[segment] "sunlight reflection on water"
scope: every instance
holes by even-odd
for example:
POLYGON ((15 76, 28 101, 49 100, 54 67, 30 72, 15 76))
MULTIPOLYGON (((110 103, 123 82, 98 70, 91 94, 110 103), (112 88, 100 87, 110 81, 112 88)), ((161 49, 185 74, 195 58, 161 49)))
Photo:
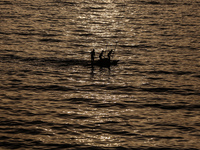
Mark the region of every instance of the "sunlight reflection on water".
POLYGON ((0 149, 47 149, 60 149, 64 148, 77 149, 127 149, 131 148, 140 149, 199 149, 199 143, 199 90, 199 34, 199 2, 186 0, 173 2, 159 0, 155 1, 142 0, 136 1, 119 0, 115 1, 111 0, 90 0, 66 1, 62 0, 32 1, 11 1, 7 0, 1 2, 1 27, 0 36, 1 40, 0 71, 0 99, 1 104, 0 109, 1 118, 0 125, 1 130, 0 137, 0 149), (96 50, 95 60, 99 59, 98 55, 103 50, 107 50, 116 49, 113 59, 120 60, 118 65, 107 68, 95 66, 90 67, 90 53, 92 49, 96 50))

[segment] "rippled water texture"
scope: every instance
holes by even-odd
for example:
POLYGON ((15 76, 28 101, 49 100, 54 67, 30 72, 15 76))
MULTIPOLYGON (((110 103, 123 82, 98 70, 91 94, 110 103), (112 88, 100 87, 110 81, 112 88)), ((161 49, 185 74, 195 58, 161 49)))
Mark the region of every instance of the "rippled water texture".
POLYGON ((152 149, 191 150, 199 150, 200 128, 200 39, 200 4, 199 0, 115 0, 36 0, 32 1, 18 0, 5 0, 0 2, 1 20, 0 37, 1 41, 0 56, 0 149, 106 149, 133 149, 148 150, 152 149), (120 60, 119 65, 108 68, 90 67, 90 53, 91 49, 96 49, 96 60, 101 50, 110 50, 116 48, 113 59, 120 60))

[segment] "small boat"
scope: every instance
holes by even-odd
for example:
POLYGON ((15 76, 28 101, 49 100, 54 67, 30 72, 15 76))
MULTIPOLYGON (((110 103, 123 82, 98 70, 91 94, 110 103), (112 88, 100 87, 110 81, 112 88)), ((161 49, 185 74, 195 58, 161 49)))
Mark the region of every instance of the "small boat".
MULTIPOLYGON (((109 55, 108 54, 108 58, 102 58, 103 50, 100 55, 101 55, 99 60, 95 61, 97 60, 94 60, 94 57, 95 53, 93 48, 93 51, 91 53, 91 65, 94 66, 94 65, 102 67, 110 67, 112 65, 117 65, 119 61, 120 60, 112 60, 110 59, 110 55, 109 55)), ((111 54, 112 53, 112 49, 111 52, 110 54, 111 54)))
POLYGON ((110 60, 107 58, 105 58, 94 62, 93 64, 101 67, 110 67, 112 65, 117 65, 119 61, 120 60, 110 60))

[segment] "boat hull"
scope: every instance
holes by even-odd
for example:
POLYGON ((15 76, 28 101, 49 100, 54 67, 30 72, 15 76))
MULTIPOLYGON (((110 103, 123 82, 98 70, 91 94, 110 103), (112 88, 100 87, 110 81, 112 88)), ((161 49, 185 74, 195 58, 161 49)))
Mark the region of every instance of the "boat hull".
POLYGON ((102 67, 109 67, 113 65, 117 65, 119 61, 120 60, 111 60, 111 61, 107 59, 102 59, 104 60, 99 60, 92 63, 92 65, 94 65, 102 67))

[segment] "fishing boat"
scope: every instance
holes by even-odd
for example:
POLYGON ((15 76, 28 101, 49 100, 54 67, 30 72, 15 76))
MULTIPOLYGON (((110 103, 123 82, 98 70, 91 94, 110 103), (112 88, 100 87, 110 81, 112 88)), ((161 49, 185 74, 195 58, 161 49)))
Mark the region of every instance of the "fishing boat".
POLYGON ((93 48, 93 51, 91 53, 91 65, 94 66, 94 65, 102 67, 109 67, 113 65, 117 65, 119 61, 120 60, 111 60, 110 55, 111 55, 113 50, 111 50, 108 54, 108 58, 102 58, 103 52, 104 52, 103 50, 99 56, 99 60, 95 60, 95 51, 93 48))
POLYGON ((112 65, 117 65, 119 61, 120 60, 110 60, 107 58, 103 58, 105 59, 95 61, 91 64, 96 65, 102 67, 110 67, 112 65))

